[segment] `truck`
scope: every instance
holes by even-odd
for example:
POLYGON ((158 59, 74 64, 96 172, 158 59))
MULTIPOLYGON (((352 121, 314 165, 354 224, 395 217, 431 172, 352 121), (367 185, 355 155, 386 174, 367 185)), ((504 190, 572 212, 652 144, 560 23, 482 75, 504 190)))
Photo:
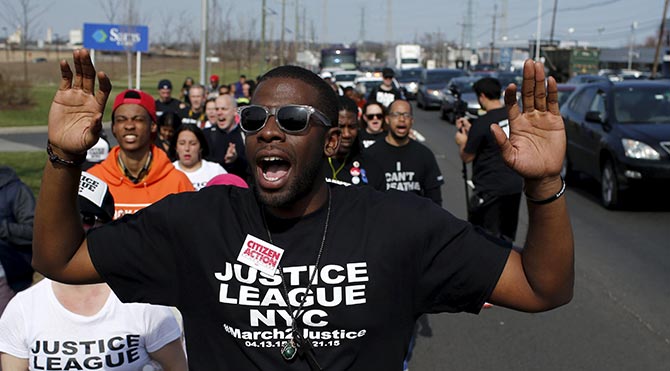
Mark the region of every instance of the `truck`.
POLYGON ((321 72, 333 72, 345 70, 356 70, 358 67, 357 61, 356 48, 342 47, 333 47, 329 48, 321 49, 321 59, 320 64, 321 72))
POLYGON ((397 71, 422 67, 421 46, 417 44, 399 44, 388 51, 388 66, 393 68, 397 71))
POLYGON ((549 47, 541 49, 541 54, 545 59, 545 66, 549 71, 549 75, 554 77, 558 83, 565 82, 576 75, 591 74, 597 74, 599 69, 599 62, 600 50, 596 48, 575 48, 569 49, 549 47))

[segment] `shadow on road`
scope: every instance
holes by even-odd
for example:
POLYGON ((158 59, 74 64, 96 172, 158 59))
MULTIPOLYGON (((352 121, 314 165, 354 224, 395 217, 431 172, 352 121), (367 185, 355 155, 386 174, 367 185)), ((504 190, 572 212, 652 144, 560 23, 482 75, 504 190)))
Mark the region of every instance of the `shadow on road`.
MULTIPOLYGON (((666 191, 660 187, 650 187, 648 188, 633 188, 622 193, 623 201, 617 210, 633 212, 666 212, 670 211, 670 197, 666 191)), ((568 187, 585 198, 597 204, 601 204, 600 197, 600 184, 594 179, 578 175, 568 182, 568 187)))

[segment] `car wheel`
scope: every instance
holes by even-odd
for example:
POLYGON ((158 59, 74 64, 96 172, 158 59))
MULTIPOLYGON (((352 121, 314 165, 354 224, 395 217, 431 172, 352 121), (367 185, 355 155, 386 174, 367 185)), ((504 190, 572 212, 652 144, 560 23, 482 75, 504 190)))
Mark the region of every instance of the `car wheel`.
POLYGON ((616 174, 612 161, 608 160, 603 164, 601 171, 601 201, 603 206, 609 209, 615 209, 620 206, 621 194, 619 187, 619 183, 616 174))

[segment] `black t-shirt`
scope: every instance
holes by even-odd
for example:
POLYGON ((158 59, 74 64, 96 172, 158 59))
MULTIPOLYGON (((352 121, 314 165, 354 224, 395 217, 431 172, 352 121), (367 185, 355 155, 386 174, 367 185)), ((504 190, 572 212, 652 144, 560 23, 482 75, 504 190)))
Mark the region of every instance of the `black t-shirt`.
POLYGON ((412 140, 405 146, 397 147, 391 145, 384 140, 380 141, 363 151, 365 158, 374 161, 376 166, 370 168, 369 177, 373 183, 378 178, 383 179, 383 190, 395 189, 403 191, 409 191, 422 196, 431 198, 436 204, 441 204, 441 194, 439 190, 440 186, 445 183, 434 155, 431 150, 419 142, 412 140))
POLYGON ((490 124, 497 123, 502 126, 508 125, 507 109, 503 108, 499 108, 488 112, 474 121, 469 131, 466 145, 463 151, 475 155, 473 162, 473 173, 472 178, 476 192, 485 192, 492 195, 504 195, 520 193, 522 188, 522 178, 504 163, 499 147, 493 135, 490 130, 490 124))
POLYGON ((361 144, 364 149, 369 147, 374 144, 378 141, 383 139, 387 134, 385 130, 378 133, 370 134, 365 129, 359 131, 358 136, 361 144))
POLYGON ((159 99, 155 100, 156 109, 156 113, 157 117, 161 117, 163 113, 170 112, 177 113, 181 110, 180 106, 182 102, 174 98, 170 97, 169 102, 163 102, 159 99))
POLYGON ((207 120, 204 109, 203 111, 198 113, 192 110, 190 106, 188 106, 179 110, 177 114, 181 119, 181 124, 190 124, 197 125, 199 128, 207 120))
POLYGON ((380 85, 372 89, 368 97, 368 101, 373 102, 377 102, 381 104, 385 107, 387 107, 395 100, 404 98, 401 91, 392 85, 390 90, 386 90, 382 88, 382 83, 380 85))
POLYGON ((245 142, 242 131, 239 126, 235 126, 229 133, 215 126, 205 130, 204 133, 208 143, 209 153, 206 160, 219 163, 228 172, 239 176, 248 181, 250 171, 248 165, 248 161, 246 157, 245 142), (229 143, 234 143, 237 154, 237 159, 231 163, 225 163, 225 156, 228 149, 229 143))
POLYGON ((326 175, 326 181, 330 183, 347 186, 352 185, 369 185, 377 189, 382 189, 383 183, 378 176, 372 183, 368 175, 370 171, 378 173, 378 170, 369 170, 373 166, 377 166, 374 162, 366 160, 360 152, 350 158, 348 157, 342 162, 335 158, 324 159, 324 171, 326 175))
MULTIPOLYGON (((318 272, 299 320, 303 335, 312 342, 318 362, 326 370, 385 370, 400 369, 416 318, 423 313, 467 311, 477 313, 496 285, 510 251, 510 246, 479 233, 473 226, 456 218, 430 201, 402 192, 378 192, 369 187, 342 187, 332 186, 332 210, 318 272)), ((293 362, 286 362, 280 354, 280 347, 289 332, 291 321, 280 275, 266 276, 236 260, 248 234, 269 241, 261 210, 252 190, 226 186, 212 186, 199 191, 172 195, 140 211, 89 232, 87 239, 90 255, 95 268, 123 302, 143 302, 175 306, 183 313, 190 370, 310 370, 308 363, 298 356, 293 362)), ((280 261, 293 309, 304 292, 320 248, 327 214, 325 206, 312 214, 299 219, 283 220, 265 214, 274 244, 286 250, 280 261)))

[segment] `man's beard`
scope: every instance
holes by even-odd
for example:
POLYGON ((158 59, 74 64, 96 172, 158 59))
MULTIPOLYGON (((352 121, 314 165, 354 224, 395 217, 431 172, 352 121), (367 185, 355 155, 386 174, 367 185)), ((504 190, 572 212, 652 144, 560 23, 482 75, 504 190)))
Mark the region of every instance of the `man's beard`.
POLYGON ((256 195, 260 202, 268 207, 279 208, 289 207, 302 198, 312 192, 314 186, 319 180, 324 181, 324 177, 319 178, 323 168, 322 159, 319 155, 319 161, 308 162, 308 166, 306 166, 301 174, 297 174, 293 181, 289 181, 287 185, 287 189, 283 189, 278 192, 269 193, 260 191, 259 187, 254 187, 256 195))

